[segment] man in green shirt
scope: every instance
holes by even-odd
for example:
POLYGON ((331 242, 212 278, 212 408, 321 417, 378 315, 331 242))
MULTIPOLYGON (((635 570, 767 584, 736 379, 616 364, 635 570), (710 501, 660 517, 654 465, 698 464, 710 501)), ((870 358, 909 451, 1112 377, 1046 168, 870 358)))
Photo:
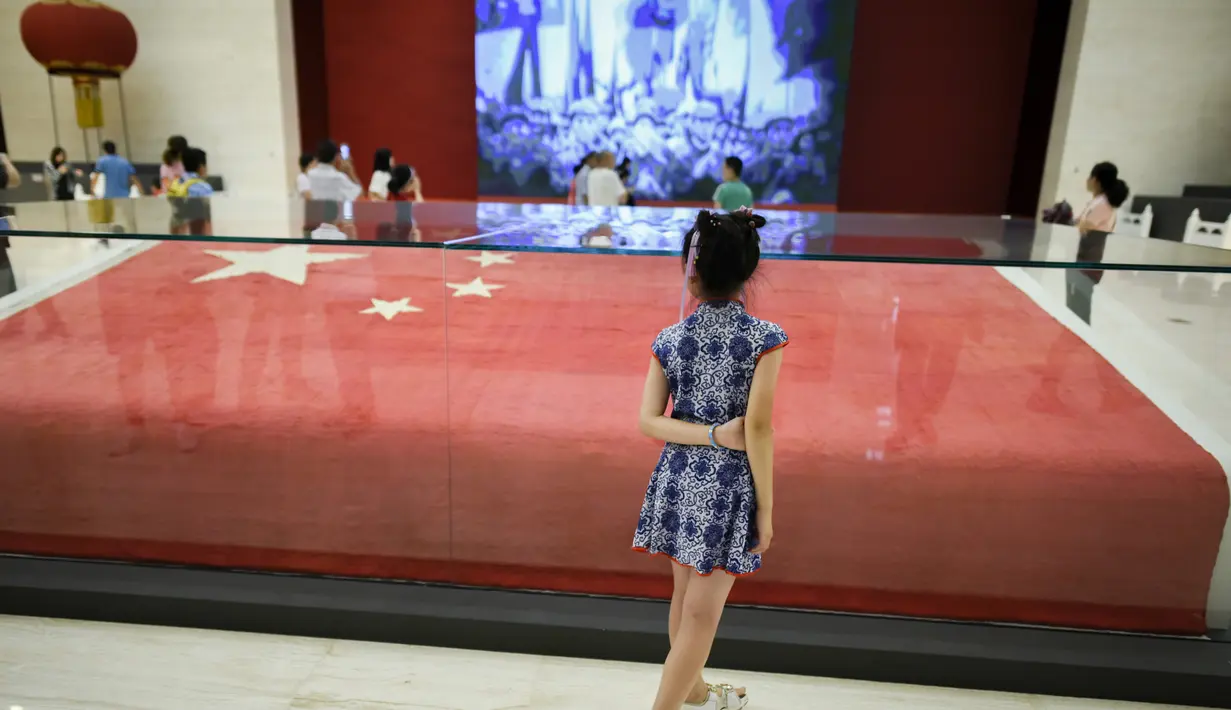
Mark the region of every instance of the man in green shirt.
POLYGON ((741 159, 731 155, 725 159, 723 169, 723 183, 719 185, 713 197, 715 208, 730 212, 746 207, 751 208, 753 204, 753 194, 751 190, 741 179, 743 164, 741 159))

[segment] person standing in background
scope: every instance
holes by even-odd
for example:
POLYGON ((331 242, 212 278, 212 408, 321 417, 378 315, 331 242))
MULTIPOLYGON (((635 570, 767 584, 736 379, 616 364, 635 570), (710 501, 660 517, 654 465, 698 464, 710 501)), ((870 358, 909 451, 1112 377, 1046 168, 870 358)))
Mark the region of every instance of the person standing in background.
POLYGON ((62 147, 56 146, 52 151, 48 160, 44 165, 44 172, 51 199, 61 201, 74 200, 74 178, 83 174, 80 169, 74 170, 67 160, 66 152, 62 147))
MULTIPOLYGON (((1076 222, 1079 235, 1076 260, 1083 263, 1099 263, 1103 261, 1107 238, 1117 226, 1117 209, 1128 199, 1129 187, 1119 176, 1117 166, 1109 162, 1102 162, 1094 166, 1087 180, 1087 188, 1093 196, 1078 216, 1076 222)), ((1093 296, 1105 273, 1102 269, 1065 269, 1067 290, 1066 305, 1086 323, 1091 323, 1093 296)))
POLYGON ((368 198, 375 201, 383 201, 387 199, 389 194, 388 185, 392 175, 392 167, 394 163, 392 151, 387 148, 382 148, 375 151, 374 158, 373 172, 368 191, 368 198))
POLYGON ((632 163, 631 159, 626 156, 622 162, 616 168, 616 172, 626 189, 627 195, 625 204, 630 207, 636 207, 636 201, 633 188, 632 163))
POLYGON ((207 157, 205 151, 198 148, 187 148, 181 157, 183 171, 182 175, 173 182, 169 194, 178 197, 191 197, 196 198, 209 197, 214 194, 214 190, 207 180, 207 157))
POLYGON ((307 153, 300 155, 299 162, 300 171, 296 179, 296 186, 297 194, 302 198, 308 200, 312 199, 308 172, 315 164, 315 158, 312 154, 307 153))
POLYGON ((1129 189, 1126 183, 1119 178, 1117 166, 1109 162, 1102 162, 1094 166, 1087 180, 1087 188, 1093 196, 1077 218, 1077 227, 1084 237, 1091 232, 1112 233, 1117 225, 1116 210, 1127 200, 1129 189))
POLYGON ((103 198, 108 199, 124 198, 130 196, 130 187, 135 188, 138 193, 144 193, 134 167, 128 159, 118 155, 116 146, 113 141, 108 140, 102 144, 104 154, 96 163, 91 182, 91 193, 95 192, 98 176, 102 176, 105 182, 103 198))
POLYGON ((723 183, 718 186, 713 197, 715 208, 730 212, 745 208, 751 209, 753 205, 753 194, 750 188, 742 180, 743 162, 739 157, 730 156, 725 159, 723 167, 723 183))
POLYGON ((163 192, 166 192, 174 181, 178 179, 182 174, 182 163, 181 156, 170 148, 166 148, 162 155, 162 163, 160 166, 160 187, 163 192))
POLYGON ((172 217, 169 230, 174 234, 212 235, 212 222, 209 201, 197 199, 189 200, 184 198, 208 198, 214 194, 214 190, 207 180, 206 152, 196 148, 186 148, 182 154, 183 173, 171 183, 166 193, 172 208, 172 217))
POLYGON ((321 143, 316 156, 317 165, 308 171, 309 189, 313 200, 345 202, 358 199, 364 193, 351 161, 342 159, 337 144, 327 139, 321 143))
POLYGON ((591 152, 586 154, 575 168, 575 175, 570 187, 569 204, 588 205, 588 178, 597 157, 597 153, 591 152))
POLYGON ((597 156, 595 166, 590 172, 587 178, 589 205, 593 206, 612 207, 627 204, 630 195, 629 190, 621 180, 615 169, 616 165, 614 154, 608 151, 604 151, 597 156))
POLYGON ((386 186, 389 201, 398 202, 424 202, 418 177, 410 166, 402 164, 393 167, 391 177, 386 186))
POLYGON ((160 168, 160 186, 164 192, 168 190, 172 182, 179 178, 183 173, 182 155, 189 148, 186 138, 176 135, 169 138, 167 142, 167 146, 162 155, 162 164, 160 168))

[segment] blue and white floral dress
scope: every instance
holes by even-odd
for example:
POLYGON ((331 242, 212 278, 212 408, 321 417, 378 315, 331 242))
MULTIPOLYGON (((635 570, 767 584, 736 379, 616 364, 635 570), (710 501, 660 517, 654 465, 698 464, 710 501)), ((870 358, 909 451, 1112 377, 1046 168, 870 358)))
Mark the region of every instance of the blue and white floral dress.
MULTIPOLYGON (((750 574, 761 568, 760 556, 747 552, 756 543, 756 499, 749 460, 745 452, 667 443, 649 482, 633 543, 634 549, 655 554, 664 554, 706 576, 718 568, 734 575, 750 574)), ((671 418, 705 425, 720 424, 745 415, 754 371, 762 355, 786 345, 789 340, 781 326, 750 316, 738 301, 704 301, 690 317, 661 331, 651 348, 667 376, 673 405, 671 418)))

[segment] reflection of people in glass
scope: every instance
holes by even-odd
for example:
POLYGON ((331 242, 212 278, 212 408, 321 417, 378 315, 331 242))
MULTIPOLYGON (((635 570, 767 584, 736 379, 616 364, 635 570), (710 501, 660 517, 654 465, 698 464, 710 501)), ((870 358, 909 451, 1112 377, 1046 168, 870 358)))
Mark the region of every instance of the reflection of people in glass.
MULTIPOLYGON (((41 337, 47 338, 67 336, 68 332, 65 324, 49 298, 42 298, 31 307, 23 309, 0 321, 0 337, 19 334, 23 328, 23 322, 32 314, 38 314, 44 323, 41 337)), ((9 238, 3 234, 15 228, 13 207, 0 206, 0 298, 18 291, 19 286, 16 276, 16 271, 11 261, 9 238)))
MULTIPOLYGON (((962 350, 967 340, 978 342, 983 339, 983 325, 980 312, 976 310, 956 315, 943 311, 929 313, 926 308, 919 309, 914 299, 903 299, 894 333, 894 347, 898 357, 896 369, 897 418, 895 432, 886 443, 888 450, 899 451, 913 444, 928 446, 936 444, 938 440, 934 422, 945 402, 954 382, 962 350)), ((926 294, 919 293, 919 297, 926 298, 926 294)))
POLYGON ((516 15, 512 26, 521 30, 521 38, 515 55, 516 61, 505 99, 509 105, 524 105, 528 99, 542 98, 540 55, 538 32, 542 16, 542 0, 517 0, 516 15), (530 85, 526 85, 526 61, 529 61, 530 85))
MULTIPOLYGON (((1127 199, 1129 192, 1127 184, 1118 177, 1118 168, 1112 163, 1105 162, 1095 165, 1087 181, 1087 189, 1094 195, 1075 220, 1080 236, 1076 260, 1080 263, 1097 263, 1102 261, 1107 237, 1116 228, 1116 211, 1127 199)), ((1103 270, 1078 270, 1070 269, 1066 271, 1067 293, 1067 305, 1087 323, 1091 322, 1092 300, 1095 286, 1102 280, 1103 270)))
MULTIPOLYGON (((1080 235, 1076 257, 1078 264, 1094 264, 1103 261, 1106 240, 1116 225, 1116 210, 1128 199, 1129 187, 1118 175, 1118 168, 1112 163, 1104 162, 1095 165, 1087 181, 1087 188, 1094 195, 1077 217, 1076 225, 1080 235)), ((1033 410, 1054 413, 1068 413, 1068 408, 1060 397, 1060 383, 1069 367, 1070 361, 1081 351, 1089 352, 1072 333, 1065 331, 1060 334, 1048 350, 1039 387, 1027 403, 1033 410)), ((1093 295, 1104 274, 1102 269, 1071 269, 1066 269, 1066 306, 1087 324, 1092 324, 1093 295)), ((1101 356, 1093 353, 1095 369, 1102 389, 1104 413, 1132 405, 1136 400, 1110 364, 1101 356)))
POLYGON ((220 344, 217 325, 206 298, 184 295, 199 292, 181 288, 180 284, 162 279, 145 294, 134 294, 134 287, 143 283, 130 268, 103 272, 97 280, 102 326, 108 351, 114 357, 127 425, 126 439, 113 450, 113 456, 136 452, 147 436, 147 381, 154 373, 165 374, 165 380, 159 378, 154 387, 169 394, 171 416, 178 447, 185 452, 196 450, 201 432, 208 426, 214 405, 220 344), (149 346, 161 360, 161 368, 146 360, 149 346), (191 340, 185 341, 185 332, 191 332, 191 340))

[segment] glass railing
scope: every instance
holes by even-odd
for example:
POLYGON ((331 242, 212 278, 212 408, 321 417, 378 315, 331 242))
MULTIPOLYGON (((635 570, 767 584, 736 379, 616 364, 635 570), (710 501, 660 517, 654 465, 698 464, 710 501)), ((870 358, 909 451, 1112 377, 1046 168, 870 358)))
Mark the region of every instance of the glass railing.
MULTIPOLYGON (((0 277, 0 336, 6 375, 0 387, 0 551, 643 597, 670 593, 665 564, 629 550, 646 486, 662 447, 637 432, 636 414, 654 335, 680 317, 680 244, 696 210, 645 208, 600 211, 553 205, 272 203, 219 198, 191 205, 151 200, 20 205, 11 211, 0 277)), ((1231 252, 1117 235, 1084 238, 1071 228, 989 219, 767 212, 763 263, 746 307, 790 334, 776 406, 776 537, 760 573, 734 586, 733 601, 766 606, 1193 635, 1231 625, 1231 553, 1227 469, 1231 451, 1231 252)))

